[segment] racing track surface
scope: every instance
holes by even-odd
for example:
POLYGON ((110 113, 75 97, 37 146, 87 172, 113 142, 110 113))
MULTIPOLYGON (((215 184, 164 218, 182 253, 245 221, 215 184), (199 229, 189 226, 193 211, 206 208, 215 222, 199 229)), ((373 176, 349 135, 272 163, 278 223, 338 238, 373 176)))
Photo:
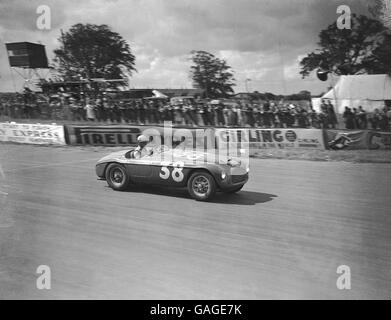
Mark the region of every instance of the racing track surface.
POLYGON ((0 146, 0 162, 4 175, 0 172, 1 185, 0 244, 0 298, 45 299, 71 298, 186 299, 253 299, 318 298, 322 299, 391 298, 391 164, 362 164, 273 160, 252 160, 249 182, 241 193, 232 196, 220 195, 211 203, 200 203, 189 198, 186 192, 155 188, 132 189, 126 192, 116 192, 107 187, 106 182, 97 180, 94 173, 94 161, 113 150, 109 148, 44 147, 6 144, 0 146), (52 281, 50 290, 36 290, 36 268, 40 265, 50 265, 52 281), (352 273, 352 290, 338 290, 336 286, 337 275, 336 270, 339 265, 349 265, 352 273))

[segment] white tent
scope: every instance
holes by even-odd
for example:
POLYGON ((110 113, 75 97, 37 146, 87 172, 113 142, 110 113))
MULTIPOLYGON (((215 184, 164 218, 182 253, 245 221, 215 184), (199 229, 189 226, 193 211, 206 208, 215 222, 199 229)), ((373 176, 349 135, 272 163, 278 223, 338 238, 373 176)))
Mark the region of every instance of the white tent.
POLYGON ((345 107, 357 108, 358 106, 362 106, 367 111, 372 111, 376 108, 383 108, 385 104, 385 100, 391 100, 391 77, 385 74, 379 74, 375 75, 356 75, 340 76, 339 80, 331 90, 322 96, 322 99, 330 99, 336 109, 336 113, 343 113, 345 107))

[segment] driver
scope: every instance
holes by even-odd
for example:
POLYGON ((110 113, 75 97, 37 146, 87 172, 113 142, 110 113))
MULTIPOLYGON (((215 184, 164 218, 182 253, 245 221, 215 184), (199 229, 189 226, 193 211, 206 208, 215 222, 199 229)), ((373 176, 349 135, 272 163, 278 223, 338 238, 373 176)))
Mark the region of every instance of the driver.
POLYGON ((152 149, 146 147, 146 146, 149 142, 149 138, 148 137, 144 135, 140 135, 137 139, 138 143, 138 145, 133 154, 135 159, 139 159, 145 156, 149 156, 152 155, 153 151, 152 149))

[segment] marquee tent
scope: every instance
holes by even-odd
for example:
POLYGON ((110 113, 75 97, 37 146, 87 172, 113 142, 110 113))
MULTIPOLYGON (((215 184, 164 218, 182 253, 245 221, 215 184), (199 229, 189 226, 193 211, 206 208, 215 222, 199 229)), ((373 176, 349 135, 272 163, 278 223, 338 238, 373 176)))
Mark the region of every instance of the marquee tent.
POLYGON ((338 81, 332 89, 322 96, 321 99, 329 99, 335 107, 337 113, 343 113, 346 106, 352 108, 356 108, 361 105, 366 111, 372 111, 376 108, 383 108, 387 100, 391 100, 391 76, 384 74, 378 74, 376 75, 354 75, 340 76, 338 81))

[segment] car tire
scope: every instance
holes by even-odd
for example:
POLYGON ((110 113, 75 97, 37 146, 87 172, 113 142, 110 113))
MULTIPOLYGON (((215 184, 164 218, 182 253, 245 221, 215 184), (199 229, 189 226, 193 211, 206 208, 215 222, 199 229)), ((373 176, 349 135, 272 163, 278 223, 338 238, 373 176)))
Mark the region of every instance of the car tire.
POLYGON ((128 186, 130 181, 128 173, 126 171, 125 167, 121 165, 116 163, 111 163, 107 168, 105 174, 106 180, 109 186, 113 189, 117 191, 121 191, 126 190, 128 186))
POLYGON ((216 191, 216 184, 213 176, 208 173, 204 171, 195 171, 191 176, 188 181, 187 187, 188 191, 192 198, 198 201, 207 201, 211 199, 215 195, 216 191))
POLYGON ((221 190, 225 193, 231 194, 239 192, 243 187, 245 185, 242 185, 233 189, 223 190, 221 190))

